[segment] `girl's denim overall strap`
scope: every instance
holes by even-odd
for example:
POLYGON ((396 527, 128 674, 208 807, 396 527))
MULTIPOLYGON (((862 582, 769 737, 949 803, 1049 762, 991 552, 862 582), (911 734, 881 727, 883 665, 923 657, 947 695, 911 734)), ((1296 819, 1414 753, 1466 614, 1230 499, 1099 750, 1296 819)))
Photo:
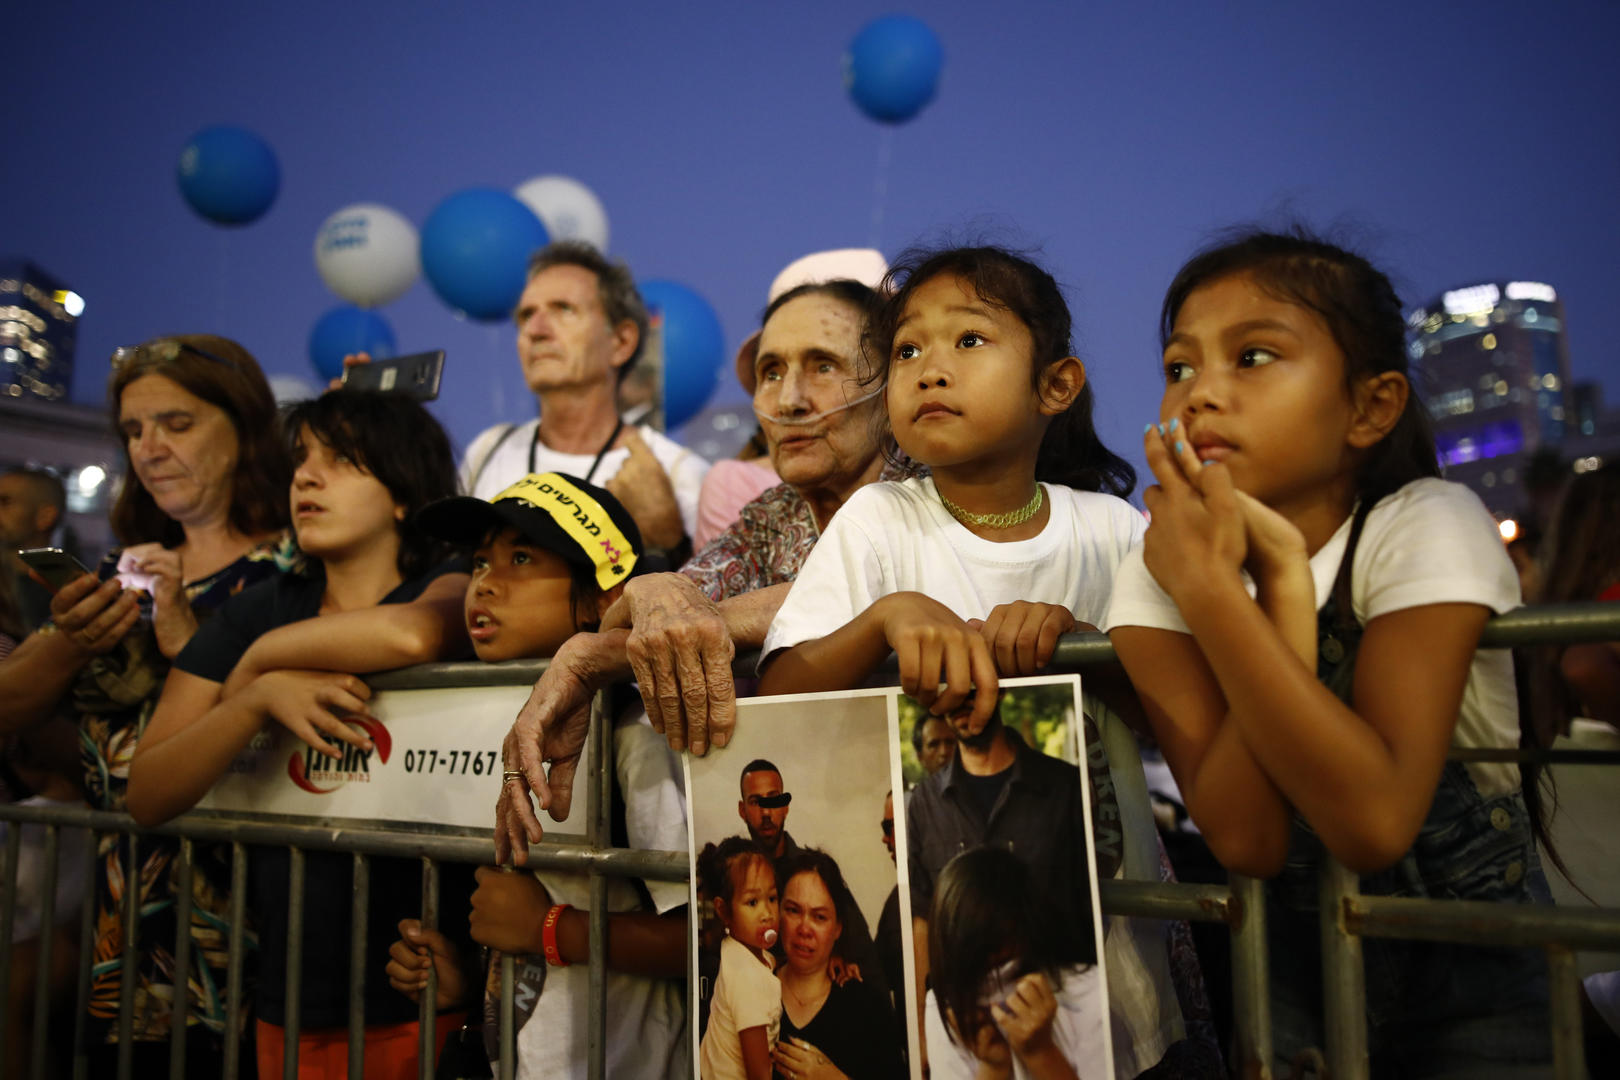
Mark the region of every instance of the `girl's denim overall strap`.
MULTIPOLYGON (((1376 1075, 1442 1075, 1451 1067, 1490 1069, 1496 1063, 1548 1060, 1545 961, 1537 950, 1475 948, 1438 943, 1368 939, 1363 942, 1369 1040, 1376 1075), (1503 1014, 1512 1012, 1513 1023, 1503 1024, 1503 1014)), ((1361 879, 1363 894, 1528 902, 1545 895, 1545 886, 1532 841, 1527 813, 1518 792, 1484 799, 1462 763, 1451 761, 1442 772, 1434 801, 1411 850, 1392 867, 1361 879)), ((1286 869, 1267 886, 1275 1052, 1283 1062, 1308 1045, 1321 1046, 1321 975, 1317 904, 1317 867, 1326 850, 1312 828, 1296 813, 1286 869)), ((1365 499, 1355 512, 1345 552, 1329 598, 1318 614, 1318 678, 1341 701, 1350 705, 1362 629, 1352 608, 1352 567, 1370 504, 1365 499)))

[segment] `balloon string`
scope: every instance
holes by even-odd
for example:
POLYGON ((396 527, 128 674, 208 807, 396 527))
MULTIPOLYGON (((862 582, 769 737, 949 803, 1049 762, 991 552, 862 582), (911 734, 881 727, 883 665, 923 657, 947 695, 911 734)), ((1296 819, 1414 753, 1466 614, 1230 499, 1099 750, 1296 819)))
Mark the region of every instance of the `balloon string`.
MULTIPOLYGON (((491 390, 491 409, 496 422, 505 422, 505 391, 504 380, 500 378, 489 379, 491 390)), ((492 371, 499 370, 500 334, 499 324, 491 324, 487 330, 492 371)))
POLYGON ((216 327, 219 334, 227 334, 228 328, 225 315, 227 282, 229 266, 229 231, 223 228, 216 228, 219 235, 219 251, 220 267, 216 283, 216 327))
POLYGON ((879 143, 878 158, 874 188, 874 198, 871 221, 870 248, 881 250, 880 244, 894 133, 892 127, 885 125, 881 130, 879 143))

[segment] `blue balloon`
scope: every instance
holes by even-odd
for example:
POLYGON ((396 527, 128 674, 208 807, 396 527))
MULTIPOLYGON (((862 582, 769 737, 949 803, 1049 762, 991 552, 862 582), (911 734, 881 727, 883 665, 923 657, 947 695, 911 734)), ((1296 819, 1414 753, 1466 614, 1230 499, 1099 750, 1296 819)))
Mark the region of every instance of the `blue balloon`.
POLYGON ((649 280, 638 284, 644 301, 661 316, 665 425, 672 430, 698 413, 715 390, 719 370, 726 360, 724 335, 717 314, 702 296, 680 283, 666 280, 649 280))
POLYGON ((276 157, 269 145, 254 132, 234 126, 213 126, 196 133, 181 152, 178 169, 178 180, 182 195, 196 213, 212 222, 228 225, 247 224, 261 217, 272 205, 279 191, 280 172, 276 157))
POLYGON ((526 284, 528 261, 533 252, 549 243, 549 232, 530 208, 509 193, 494 189, 470 188, 447 197, 432 212, 422 227, 420 244, 422 269, 434 291, 449 307, 474 319, 489 321, 508 319, 526 284))
POLYGON ((338 378, 343 372, 343 356, 364 351, 376 360, 394 356, 396 345, 393 332, 387 321, 375 312, 348 305, 332 308, 318 319, 311 331, 308 346, 311 361, 318 372, 326 379, 338 378))
POLYGON ((937 36, 924 21, 908 15, 889 15, 871 21, 856 35, 843 59, 845 86, 859 108, 872 119, 895 125, 915 117, 935 96, 943 61, 943 49, 937 36))

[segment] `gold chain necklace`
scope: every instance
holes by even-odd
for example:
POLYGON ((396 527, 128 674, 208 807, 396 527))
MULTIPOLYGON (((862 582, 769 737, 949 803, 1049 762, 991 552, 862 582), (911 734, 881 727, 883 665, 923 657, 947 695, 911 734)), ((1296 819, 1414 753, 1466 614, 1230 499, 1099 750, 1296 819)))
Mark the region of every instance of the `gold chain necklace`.
POLYGON ((995 514, 979 514, 968 511, 953 502, 940 491, 939 495, 943 505, 952 516, 964 524, 997 529, 1007 529, 1028 521, 1039 511, 1043 502, 1043 488, 1037 483, 1033 497, 1025 506, 1013 511, 995 514))

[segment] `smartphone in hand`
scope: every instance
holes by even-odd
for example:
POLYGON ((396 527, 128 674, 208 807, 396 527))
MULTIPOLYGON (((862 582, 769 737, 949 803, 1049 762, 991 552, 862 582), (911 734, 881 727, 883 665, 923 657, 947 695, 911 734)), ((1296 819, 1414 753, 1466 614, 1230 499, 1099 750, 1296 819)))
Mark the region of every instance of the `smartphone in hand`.
POLYGON ((17 551, 19 559, 31 569, 35 571, 53 593, 58 592, 65 585, 90 571, 71 555, 59 548, 38 548, 17 551))
POLYGON ((375 360, 346 367, 342 379, 344 388, 376 392, 405 394, 419 401, 433 401, 438 397, 445 355, 442 349, 385 360, 375 360))

